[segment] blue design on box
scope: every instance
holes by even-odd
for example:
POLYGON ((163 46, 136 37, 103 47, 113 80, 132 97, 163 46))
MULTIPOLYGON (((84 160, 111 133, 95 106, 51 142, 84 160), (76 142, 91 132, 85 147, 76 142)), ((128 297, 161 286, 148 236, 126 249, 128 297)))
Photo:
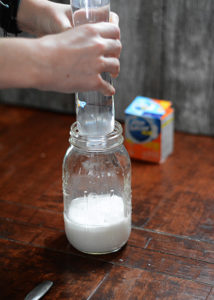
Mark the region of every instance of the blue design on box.
POLYGON ((159 118, 163 116, 165 113, 165 111, 161 105, 150 98, 139 96, 134 99, 134 100, 127 108, 125 111, 126 115, 127 114, 138 116, 151 116, 159 118))
POLYGON ((137 142, 141 143, 150 141, 157 138, 160 133, 160 121, 156 119, 157 120, 153 119, 147 119, 140 117, 133 117, 135 118, 130 118, 128 122, 129 133, 133 139, 137 142))

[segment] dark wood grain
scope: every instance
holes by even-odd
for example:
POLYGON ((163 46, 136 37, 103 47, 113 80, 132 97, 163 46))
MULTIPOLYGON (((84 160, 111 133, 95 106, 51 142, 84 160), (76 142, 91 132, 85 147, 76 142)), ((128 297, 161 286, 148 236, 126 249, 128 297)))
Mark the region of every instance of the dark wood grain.
POLYGON ((214 298, 214 287, 210 292, 207 298, 207 300, 213 300, 214 298))
POLYGON ((0 281, 1 293, 1 299, 23 299, 26 294, 39 282, 47 279, 53 281, 55 284, 46 297, 46 299, 87 299, 111 269, 111 265, 104 262, 100 262, 79 257, 78 259, 73 255, 62 254, 58 252, 50 251, 46 249, 37 247, 32 247, 7 241, 1 241, 0 253, 1 253, 0 259, 2 267, 1 270, 1 278, 4 279, 0 281))
POLYGON ((187 299, 191 300, 194 299, 206 299, 206 296, 210 289, 208 286, 203 285, 190 281, 185 281, 180 278, 176 278, 160 274, 143 271, 135 269, 131 269, 122 267, 118 268, 114 267, 109 274, 103 283, 99 288, 93 299, 101 300, 112 299, 116 300, 119 299, 127 299, 131 300, 140 299, 147 299, 151 300, 156 299, 171 299, 169 300, 180 299, 180 300, 187 299), (127 282, 129 283, 127 287, 127 282))
POLYGON ((209 137, 193 136, 181 133, 175 133, 175 151, 164 164, 157 165, 132 160, 133 220, 132 233, 126 246, 117 253, 100 256, 91 256, 78 252, 68 242, 64 233, 62 191, 61 186, 62 160, 68 145, 69 128, 74 118, 66 115, 12 107, 0 106, 0 266, 0 283, 1 299, 22 299, 39 282, 46 279, 54 280, 54 286, 46 296, 45 299, 97 299, 101 300, 116 299, 167 299, 174 300, 199 299, 210 300, 214 299, 214 191, 213 179, 214 169, 214 158, 211 150, 214 146, 214 139, 209 137))

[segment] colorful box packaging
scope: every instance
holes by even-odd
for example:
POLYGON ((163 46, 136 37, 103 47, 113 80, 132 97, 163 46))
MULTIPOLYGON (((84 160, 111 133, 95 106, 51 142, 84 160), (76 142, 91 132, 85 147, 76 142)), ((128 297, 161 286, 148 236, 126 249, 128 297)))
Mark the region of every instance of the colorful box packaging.
POLYGON ((174 111, 172 107, 172 103, 169 101, 154 99, 138 96, 133 101, 127 108, 125 111, 126 118, 125 119, 125 145, 131 157, 134 158, 159 163, 163 162, 173 151, 174 137, 174 111))

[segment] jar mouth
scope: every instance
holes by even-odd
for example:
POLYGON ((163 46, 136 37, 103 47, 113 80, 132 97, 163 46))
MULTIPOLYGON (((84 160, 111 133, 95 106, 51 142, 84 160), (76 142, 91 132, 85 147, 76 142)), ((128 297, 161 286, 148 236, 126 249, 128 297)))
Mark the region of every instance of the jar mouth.
POLYGON ((117 147, 122 144, 124 139, 122 134, 123 132, 121 124, 119 122, 115 121, 115 125, 114 130, 110 133, 104 136, 91 136, 81 135, 78 129, 78 122, 76 122, 71 125, 70 132, 70 136, 69 140, 70 144, 76 147, 87 151, 90 151, 95 152, 93 151, 102 152, 117 147))

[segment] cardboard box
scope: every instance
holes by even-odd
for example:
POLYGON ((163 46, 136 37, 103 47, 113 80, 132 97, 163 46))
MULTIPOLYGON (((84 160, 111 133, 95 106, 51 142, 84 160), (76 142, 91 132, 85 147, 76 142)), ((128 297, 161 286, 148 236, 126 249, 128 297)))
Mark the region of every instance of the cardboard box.
POLYGON ((154 99, 138 96, 133 101, 127 108, 125 111, 126 118, 125 119, 125 145, 131 157, 134 158, 158 163, 162 162, 173 152, 174 136, 174 111, 172 107, 172 103, 169 101, 154 99))

